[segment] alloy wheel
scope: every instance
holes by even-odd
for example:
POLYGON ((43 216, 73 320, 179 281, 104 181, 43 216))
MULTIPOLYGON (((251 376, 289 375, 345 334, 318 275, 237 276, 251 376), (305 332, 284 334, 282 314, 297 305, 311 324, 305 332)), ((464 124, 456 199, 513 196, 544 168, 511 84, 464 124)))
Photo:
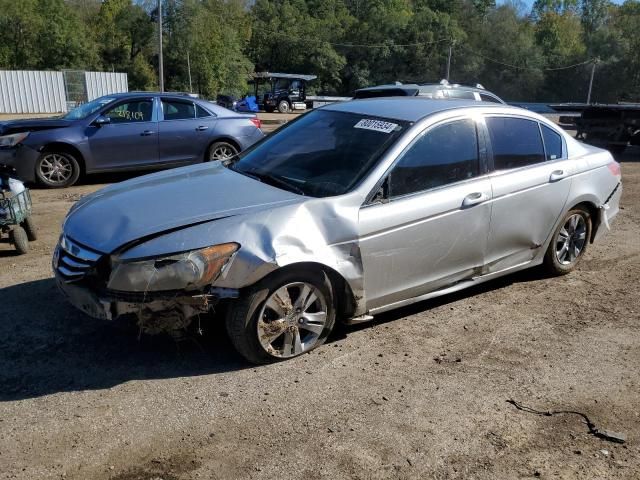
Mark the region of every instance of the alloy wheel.
POLYGON ((225 145, 220 145, 210 151, 210 161, 225 160, 232 157, 237 153, 235 149, 231 145, 223 144, 225 145))
POLYGON ((325 328, 328 316, 327 302, 324 296, 317 287, 305 282, 297 282, 284 285, 270 294, 261 310, 257 325, 259 342, 266 352, 277 358, 287 358, 295 356, 310 350, 317 344, 325 328))
POLYGON ((63 155, 56 153, 49 153, 44 155, 40 163, 40 172, 43 178, 52 184, 64 184, 73 176, 73 165, 70 159, 63 155))
POLYGON ((579 214, 574 214, 569 217, 559 232, 556 239, 556 257, 559 263, 563 265, 569 265, 575 262, 584 249, 587 239, 586 240, 587 227, 586 222, 583 216, 579 214))

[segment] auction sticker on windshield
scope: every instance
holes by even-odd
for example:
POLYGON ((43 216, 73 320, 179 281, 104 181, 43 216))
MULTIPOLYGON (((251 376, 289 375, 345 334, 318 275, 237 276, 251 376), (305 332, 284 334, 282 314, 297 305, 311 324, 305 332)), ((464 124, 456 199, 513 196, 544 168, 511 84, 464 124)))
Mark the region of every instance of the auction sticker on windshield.
POLYGON ((394 123, 371 119, 361 119, 358 123, 354 125, 354 128, 366 129, 386 133, 390 133, 396 129, 399 125, 394 123))

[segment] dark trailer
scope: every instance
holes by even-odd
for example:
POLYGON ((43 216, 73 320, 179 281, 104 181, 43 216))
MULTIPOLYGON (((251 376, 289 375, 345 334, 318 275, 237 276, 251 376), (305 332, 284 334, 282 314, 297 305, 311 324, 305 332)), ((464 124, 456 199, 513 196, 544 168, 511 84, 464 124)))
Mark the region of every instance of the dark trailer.
POLYGON ((293 110, 302 110, 306 109, 306 83, 316 79, 316 75, 291 74, 286 73, 257 72, 252 75, 252 81, 254 85, 255 93, 259 106, 267 112, 273 112, 277 109, 280 113, 287 113, 293 110))
POLYGON ((560 117, 560 124, 575 124, 577 130, 576 137, 587 143, 605 148, 616 154, 622 153, 628 145, 640 145, 640 103, 621 103, 617 104, 563 104, 551 105, 551 107, 560 112, 573 112, 574 115, 564 115, 560 117))

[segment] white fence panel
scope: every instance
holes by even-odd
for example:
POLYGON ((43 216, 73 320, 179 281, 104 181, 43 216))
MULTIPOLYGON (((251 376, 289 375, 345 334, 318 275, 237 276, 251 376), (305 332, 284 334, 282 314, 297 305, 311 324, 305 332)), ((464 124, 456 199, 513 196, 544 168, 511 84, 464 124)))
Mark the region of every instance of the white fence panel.
POLYGON ((14 113, 18 114, 29 113, 53 113, 66 112, 66 97, 63 76, 61 72, 43 71, 6 71, 0 70, 0 113, 14 113))
POLYGON ((88 102, 89 101, 102 96, 114 93, 128 92, 128 79, 126 73, 98 72, 85 72, 85 78, 87 93, 88 102))

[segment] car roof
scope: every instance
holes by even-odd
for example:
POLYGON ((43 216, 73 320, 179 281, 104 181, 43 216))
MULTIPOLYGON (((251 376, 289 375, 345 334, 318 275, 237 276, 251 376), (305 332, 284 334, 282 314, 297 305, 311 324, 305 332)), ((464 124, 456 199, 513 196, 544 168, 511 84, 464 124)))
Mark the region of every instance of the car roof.
POLYGON ((388 84, 376 86, 366 87, 357 90, 357 91, 384 90, 409 90, 423 92, 432 92, 438 90, 461 90, 483 92, 490 93, 486 89, 469 85, 453 84, 432 83, 414 84, 388 84))
POLYGON ((169 92, 147 91, 131 91, 129 92, 122 92, 104 95, 104 97, 124 98, 127 97, 139 97, 158 96, 160 95, 170 97, 191 99, 193 100, 197 100, 200 98, 190 95, 192 94, 181 92, 169 92))
POLYGON ((361 99, 345 102, 334 103, 320 108, 327 110, 388 118, 411 122, 415 122, 431 115, 444 111, 456 109, 484 107, 482 108, 493 107, 497 109, 507 109, 522 110, 507 105, 490 102, 482 102, 473 100, 431 99, 423 97, 384 97, 361 99))

